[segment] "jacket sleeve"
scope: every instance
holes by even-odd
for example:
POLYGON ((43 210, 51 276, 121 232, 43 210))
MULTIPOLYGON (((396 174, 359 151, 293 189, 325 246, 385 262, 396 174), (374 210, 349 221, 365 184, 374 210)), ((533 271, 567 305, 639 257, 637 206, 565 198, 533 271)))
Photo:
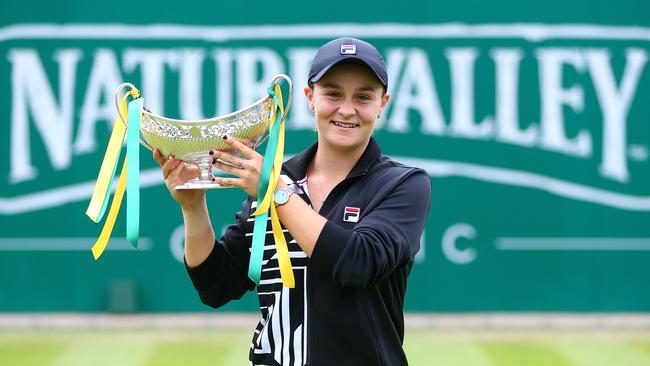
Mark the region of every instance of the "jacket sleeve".
POLYGON ((255 285, 247 276, 248 269, 250 238, 245 235, 245 226, 251 210, 251 201, 250 197, 242 204, 242 209, 236 216, 236 222, 228 227, 223 235, 217 240, 211 253, 202 263, 195 267, 189 267, 185 261, 186 270, 203 303, 214 308, 220 307, 234 299, 239 299, 248 291, 254 289, 255 285))
POLYGON ((396 269, 412 261, 420 246, 420 240, 424 227, 429 208, 431 195, 431 185, 428 175, 422 170, 418 169, 401 178, 400 182, 391 189, 371 211, 361 218, 360 222, 351 230, 344 229, 331 221, 327 222, 318 238, 311 258, 312 264, 320 270, 331 274, 332 280, 344 286, 370 286, 386 278, 396 269))

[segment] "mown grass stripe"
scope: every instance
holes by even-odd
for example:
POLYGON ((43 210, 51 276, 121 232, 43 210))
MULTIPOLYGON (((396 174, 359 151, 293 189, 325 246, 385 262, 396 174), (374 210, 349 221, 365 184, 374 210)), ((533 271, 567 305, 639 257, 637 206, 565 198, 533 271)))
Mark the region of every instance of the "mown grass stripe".
POLYGON ((249 331, 236 334, 229 338, 232 344, 231 347, 232 350, 229 355, 224 356, 224 361, 223 365, 247 365, 249 358, 249 354, 252 338, 252 331, 248 332, 249 331))
POLYGON ((650 340, 647 341, 649 342, 641 342, 635 341, 637 342, 631 342, 631 345, 642 352, 644 352, 649 358, 650 356, 650 340))
POLYGON ((517 341, 504 341, 490 340, 488 341, 482 341, 478 342, 482 351, 490 359, 492 364, 496 366, 509 365, 515 366, 519 365, 532 366, 577 366, 551 347, 541 342, 517 341))
MULTIPOLYGON (((227 366, 247 364, 252 331, 232 330, 174 330, 148 329, 121 331, 0 331, 0 366, 169 366, 173 365, 210 366, 227 366)), ((564 332, 532 332, 424 331, 406 331, 405 348, 411 366, 644 366, 650 366, 650 334, 646 333, 564 332)))
POLYGON ((43 342, 39 340, 25 340, 9 341, 5 340, 0 341, 0 365, 7 366, 46 366, 53 360, 68 349, 68 345, 64 342, 43 342))
POLYGON ((229 336, 225 335, 204 334, 192 335, 176 341, 167 341, 159 342, 155 349, 146 361, 141 364, 141 366, 166 366, 189 365, 233 365, 246 364, 248 359, 249 339, 249 335, 244 336, 242 333, 233 333, 229 336))
POLYGON ((470 338, 452 338, 442 337, 438 334, 432 335, 431 332, 414 332, 407 333, 404 344, 404 348, 410 365, 415 366, 428 366, 432 365, 453 366, 491 366, 490 362, 485 357, 470 338))
POLYGON ((157 345, 149 358, 142 363, 141 366, 167 366, 190 365, 225 365, 224 361, 233 351, 232 344, 217 344, 213 342, 195 342, 162 342, 157 345))
POLYGON ((601 338, 587 337, 582 339, 574 338, 566 338, 554 341, 554 347, 577 366, 611 366, 615 365, 634 366, 650 366, 650 355, 628 343, 629 341, 618 339, 614 337, 601 338))
POLYGON ((155 340, 148 340, 138 335, 121 334, 111 333, 89 333, 70 335, 71 343, 67 351, 61 354, 54 360, 47 365, 49 366, 140 366, 142 362, 148 358, 154 347, 156 342, 155 340))

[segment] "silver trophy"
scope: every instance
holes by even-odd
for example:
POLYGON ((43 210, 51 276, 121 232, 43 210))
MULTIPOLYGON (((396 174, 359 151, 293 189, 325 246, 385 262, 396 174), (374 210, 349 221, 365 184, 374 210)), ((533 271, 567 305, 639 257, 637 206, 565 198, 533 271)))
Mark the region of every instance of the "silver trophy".
MULTIPOLYGON (((158 115, 144 108, 141 116, 140 135, 140 143, 150 150, 158 148, 165 158, 172 154, 178 159, 183 160, 185 164, 198 166, 200 174, 197 178, 182 185, 175 187, 175 189, 210 189, 223 187, 212 181, 213 157, 209 154, 209 150, 214 150, 226 152, 239 156, 229 145, 224 142, 223 136, 227 135, 254 149, 261 145, 268 137, 268 128, 277 107, 271 95, 267 95, 254 103, 237 111, 225 115, 203 120, 179 120, 158 115)), ((292 83, 289 77, 283 74, 278 74, 271 80, 271 87, 284 80, 289 90, 284 109, 284 118, 290 107, 292 91, 292 83)), ((118 88, 115 95, 118 113, 126 125, 128 120, 122 114, 119 108, 120 95, 126 87, 135 89, 135 85, 128 83, 123 83, 118 88)))

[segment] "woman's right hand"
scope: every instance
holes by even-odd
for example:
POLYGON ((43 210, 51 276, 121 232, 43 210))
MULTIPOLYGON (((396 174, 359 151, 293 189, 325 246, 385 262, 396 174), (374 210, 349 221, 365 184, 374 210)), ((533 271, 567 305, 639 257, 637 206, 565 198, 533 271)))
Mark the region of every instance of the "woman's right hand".
POLYGON ((185 164, 182 160, 175 159, 171 154, 167 159, 161 154, 158 148, 153 150, 153 158, 159 164, 162 169, 163 177, 166 185, 171 195, 178 204, 184 209, 191 209, 203 204, 205 199, 206 189, 199 189, 176 190, 175 187, 195 178, 199 176, 200 171, 197 166, 185 164))

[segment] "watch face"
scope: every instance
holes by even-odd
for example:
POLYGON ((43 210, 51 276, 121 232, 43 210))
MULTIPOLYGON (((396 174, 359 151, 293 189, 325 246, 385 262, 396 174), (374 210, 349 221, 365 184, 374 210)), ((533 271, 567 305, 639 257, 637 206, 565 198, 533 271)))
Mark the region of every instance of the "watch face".
POLYGON ((280 205, 283 204, 287 202, 289 197, 289 193, 284 190, 278 190, 274 192, 274 199, 275 203, 280 204, 280 205))

